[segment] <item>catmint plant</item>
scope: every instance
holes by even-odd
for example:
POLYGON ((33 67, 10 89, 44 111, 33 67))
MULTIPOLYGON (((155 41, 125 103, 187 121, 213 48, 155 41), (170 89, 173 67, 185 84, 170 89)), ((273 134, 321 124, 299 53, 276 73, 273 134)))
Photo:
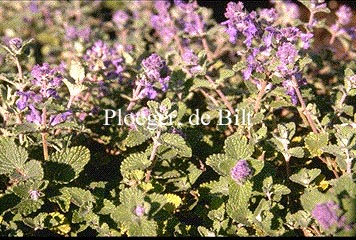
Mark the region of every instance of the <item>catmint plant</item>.
POLYGON ((221 10, 197 0, 151 1, 30 1, 2 1, 0 8, 0 236, 50 237, 143 236, 185 237, 214 236, 356 236, 355 207, 356 115, 355 111, 356 83, 354 6, 349 2, 315 0, 307 1, 269 1, 268 8, 262 8, 257 1, 230 1, 221 10))

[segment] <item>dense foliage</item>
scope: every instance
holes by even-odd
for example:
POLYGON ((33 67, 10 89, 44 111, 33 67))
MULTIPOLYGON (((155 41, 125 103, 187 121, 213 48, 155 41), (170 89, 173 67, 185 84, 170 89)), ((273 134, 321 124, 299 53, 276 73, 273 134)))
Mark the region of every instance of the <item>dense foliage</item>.
POLYGON ((225 21, 218 23, 212 18, 213 10, 201 7, 194 1, 1 1, 0 6, 1 49, 0 54, 0 236, 303 236, 354 236, 356 232, 356 123, 355 102, 356 98, 355 29, 350 21, 354 18, 351 7, 342 4, 331 10, 324 1, 316 0, 295 2, 273 1, 273 8, 247 11, 242 2, 231 2, 226 5, 225 21))

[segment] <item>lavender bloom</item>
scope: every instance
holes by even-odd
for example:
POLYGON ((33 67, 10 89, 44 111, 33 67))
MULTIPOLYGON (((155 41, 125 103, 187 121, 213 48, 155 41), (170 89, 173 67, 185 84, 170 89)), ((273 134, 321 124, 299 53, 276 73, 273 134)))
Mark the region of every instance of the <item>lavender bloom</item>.
POLYGON ((338 20, 337 20, 340 25, 345 25, 349 24, 352 18, 352 11, 350 7, 343 5, 336 11, 336 14, 338 18, 338 20))
POLYGON ((256 12, 246 13, 243 9, 243 3, 241 2, 237 3, 229 2, 226 9, 225 16, 228 20, 220 24, 227 25, 227 30, 225 31, 229 34, 231 43, 236 43, 238 33, 241 33, 245 38, 244 42, 248 48, 250 48, 253 40, 256 36, 258 32, 258 28, 255 23, 256 16, 256 12))
POLYGON ((307 83, 306 79, 302 77, 301 73, 297 73, 292 76, 289 76, 293 78, 294 77, 297 81, 297 86, 291 79, 287 79, 283 81, 282 85, 284 88, 286 92, 291 98, 292 103, 295 105, 298 103, 298 99, 295 90, 296 87, 300 87, 306 85, 307 83))
POLYGON ((45 82, 48 87, 58 87, 62 84, 62 80, 63 78, 61 74, 62 74, 62 69, 58 67, 56 68, 51 68, 49 64, 45 62, 42 66, 38 65, 34 66, 31 72, 32 77, 34 78, 32 81, 33 84, 39 86, 43 86, 43 82, 45 82))
POLYGON ((320 204, 316 204, 314 208, 311 213, 314 219, 316 219, 319 223, 322 228, 326 230, 333 226, 334 225, 339 221, 339 216, 338 218, 337 212, 339 209, 338 205, 332 201, 330 201, 320 204))
POLYGON ((199 64, 199 60, 198 56, 196 56, 192 50, 186 50, 183 55, 182 57, 184 62, 188 67, 189 65, 189 72, 194 75, 202 70, 202 68, 199 64))
POLYGON ((145 213, 145 208, 142 206, 138 206, 140 205, 136 206, 135 210, 134 211, 135 215, 139 217, 142 217, 145 213))
POLYGON ((83 58, 87 63, 90 70, 97 72, 102 70, 104 74, 108 79, 121 78, 121 73, 124 69, 121 64, 123 60, 120 55, 122 51, 116 46, 113 48, 111 48, 104 42, 100 40, 95 42, 92 48, 88 49, 83 57, 83 58))
POLYGON ((40 111, 39 111, 31 104, 28 106, 30 110, 30 114, 27 115, 26 118, 27 121, 30 122, 34 123, 38 125, 41 125, 41 115, 40 111))
POLYGON ((40 195, 40 192, 37 190, 30 190, 29 193, 32 200, 37 201, 40 195))
POLYGON ((259 16, 266 21, 267 24, 271 24, 276 21, 277 17, 278 19, 278 15, 277 11, 273 8, 268 9, 264 8, 265 9, 261 9, 259 13, 259 16))
POLYGON ((241 184, 249 177, 252 175, 252 171, 247 161, 245 160, 239 160, 236 165, 232 168, 230 173, 232 178, 238 183, 241 184))
POLYGON ((300 13, 299 14, 299 9, 298 5, 294 3, 289 1, 285 1, 284 3, 286 12, 286 15, 294 19, 297 19, 299 17, 300 13))
POLYGON ((310 41, 313 37, 313 34, 311 33, 301 33, 300 36, 301 39, 303 44, 302 48, 304 49, 308 49, 310 46, 310 41))
POLYGON ((151 24, 158 34, 165 44, 166 43, 170 43, 174 37, 176 33, 176 30, 173 22, 168 11, 170 4, 168 1, 157 1, 154 5, 158 13, 158 15, 152 15, 151 20, 151 24))
POLYGON ((66 111, 66 112, 55 115, 51 115, 49 121, 51 126, 54 126, 67 120, 68 117, 72 115, 72 112, 70 111, 66 111))
POLYGON ((121 29, 125 27, 125 25, 129 19, 129 18, 128 14, 125 11, 119 10, 115 12, 113 16, 113 21, 119 29, 121 29))
POLYGON ((34 13, 34 14, 39 12, 38 3, 37 4, 35 0, 32 0, 29 4, 29 8, 32 13, 34 13))
POLYGON ((183 12, 183 16, 180 22, 183 26, 183 31, 192 36, 194 36, 202 34, 203 32, 204 27, 202 18, 197 12, 198 4, 195 2, 184 3, 183 1, 175 1, 176 6, 183 12))
POLYGON ((296 58, 298 54, 298 52, 294 45, 293 45, 290 43, 283 43, 278 49, 278 50, 276 54, 279 59, 281 62, 282 63, 286 65, 294 63, 296 58))
POLYGON ((9 40, 9 45, 12 50, 16 52, 18 50, 22 47, 23 42, 22 39, 18 38, 13 38, 9 40))
POLYGON ((142 61, 142 66, 146 77, 145 77, 141 80, 141 84, 145 87, 144 88, 139 95, 140 99, 146 96, 150 98, 150 99, 154 99, 158 93, 154 90, 153 85, 155 82, 159 82, 161 86, 162 91, 167 91, 168 87, 168 83, 170 79, 170 77, 165 75, 168 75, 169 70, 165 63, 165 61, 158 55, 154 53, 147 58, 142 61))
POLYGON ((29 91, 23 92, 19 91, 18 90, 17 95, 21 97, 16 101, 16 104, 19 110, 23 110, 24 109, 28 106, 29 102, 36 103, 37 103, 41 102, 43 98, 41 95, 37 94, 33 91, 29 91))
POLYGON ((147 97, 150 99, 155 99, 157 95, 157 91, 153 88, 152 84, 148 83, 146 83, 143 90, 140 93, 138 97, 142 99, 142 98, 147 97))

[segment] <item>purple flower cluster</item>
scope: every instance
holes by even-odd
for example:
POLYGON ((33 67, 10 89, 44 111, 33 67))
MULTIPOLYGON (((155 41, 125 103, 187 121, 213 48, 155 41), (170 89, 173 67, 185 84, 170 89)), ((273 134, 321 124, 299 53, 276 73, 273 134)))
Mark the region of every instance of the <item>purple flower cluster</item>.
POLYGON ((138 207, 137 205, 134 211, 135 215, 139 217, 142 217, 145 213, 145 208, 142 206, 138 205, 138 207))
POLYGON ((11 49, 11 50, 15 51, 15 52, 21 48, 23 43, 22 39, 18 38, 13 38, 9 40, 8 44, 11 49))
POLYGON ((84 42, 89 42, 90 38, 91 31, 90 27, 80 28, 78 28, 74 26, 67 26, 65 29, 65 37, 66 39, 71 41, 76 40, 80 40, 84 42))
POLYGON ((234 3, 236 2, 229 2, 226 9, 225 16, 228 20, 221 24, 227 26, 226 32, 229 34, 231 43, 236 43, 237 39, 239 33, 246 37, 244 42, 249 49, 251 47, 252 41, 255 37, 258 32, 258 27, 256 23, 256 12, 254 11, 248 13, 244 10, 244 6, 242 2, 234 3))
POLYGON ((117 11, 113 14, 113 18, 112 19, 116 26, 120 29, 124 29, 126 24, 127 23, 129 19, 129 15, 124 11, 123 10, 119 10, 117 11))
MULTIPOLYGON (((33 90, 23 91, 18 91, 17 94, 20 98, 16 101, 16 105, 19 110, 24 110, 27 106, 29 112, 26 116, 27 121, 40 125, 42 124, 42 116, 40 104, 43 103, 49 99, 58 99, 58 95, 57 90, 62 83, 62 79, 63 67, 61 66, 55 68, 51 68, 47 62, 42 65, 35 65, 31 71, 33 90)), ((64 121, 72 114, 71 111, 65 111, 67 112, 51 115, 50 116, 50 125, 54 126, 64 121)))
POLYGON ((232 178, 238 183, 241 184, 249 177, 252 175, 252 171, 247 161, 245 160, 239 160, 236 165, 232 168, 230 173, 232 178))
POLYGON ((204 30, 204 25, 203 20, 201 15, 199 15, 197 10, 199 6, 198 5, 196 1, 185 3, 183 1, 179 0, 175 0, 175 5, 180 9, 182 13, 182 17, 180 21, 179 21, 183 28, 183 31, 191 36, 198 36, 202 34, 204 30))
POLYGON ((315 206, 311 213, 313 218, 317 220, 321 227, 326 230, 337 224, 341 228, 344 223, 345 219, 341 217, 341 219, 338 215, 339 207, 336 203, 332 201, 328 201, 328 202, 317 204, 315 206))
POLYGON ((154 5, 156 10, 158 13, 158 15, 152 15, 151 20, 151 24, 152 26, 163 41, 163 42, 167 44, 171 42, 174 37, 176 33, 176 29, 175 28, 174 23, 169 13, 170 3, 167 1, 156 1, 154 5))
POLYGON ((182 57, 183 61, 189 68, 189 73, 193 75, 201 71, 202 69, 202 68, 199 63, 199 59, 197 55, 195 55, 193 51, 189 49, 185 51, 182 57))
POLYGON ((341 35, 347 33, 348 35, 349 29, 344 27, 349 24, 351 21, 353 14, 351 8, 347 6, 343 5, 336 11, 337 20, 336 21, 330 28, 333 35, 336 36, 341 35))
POLYGON ((139 98, 149 97, 147 98, 152 99, 157 97, 157 92, 154 88, 154 85, 158 82, 160 85, 162 91, 167 91, 168 87, 168 83, 170 79, 169 72, 169 70, 164 60, 157 54, 154 53, 142 61, 142 65, 144 72, 144 77, 138 82, 143 88, 139 94, 139 98))
MULTIPOLYGON (((254 82, 258 85, 259 80, 251 79, 253 73, 267 73, 270 77, 274 75, 284 80, 283 85, 288 95, 290 95, 293 104, 297 104, 297 99, 293 85, 290 79, 294 77, 298 79, 298 83, 305 84, 304 80, 300 79, 299 74, 300 70, 296 64, 299 58, 299 48, 306 49, 310 47, 310 41, 314 35, 310 33, 304 33, 296 27, 287 27, 273 26, 273 22, 278 18, 278 13, 273 9, 261 9, 258 20, 255 12, 248 13, 244 10, 244 6, 242 2, 235 3, 230 1, 227 6, 225 16, 228 20, 221 24, 228 26, 226 30, 230 37, 230 42, 236 43, 239 34, 245 38, 244 43, 247 49, 247 52, 237 52, 241 55, 246 54, 247 66, 242 71, 243 78, 254 82)), ((300 85, 294 87, 300 87, 300 85)))
POLYGON ((117 46, 112 48, 107 45, 106 43, 101 40, 95 42, 91 48, 87 50, 83 58, 88 65, 90 71, 98 72, 102 71, 106 78, 111 79, 119 78, 120 80, 122 70, 124 70, 122 64, 123 59, 121 56, 121 52, 117 46))

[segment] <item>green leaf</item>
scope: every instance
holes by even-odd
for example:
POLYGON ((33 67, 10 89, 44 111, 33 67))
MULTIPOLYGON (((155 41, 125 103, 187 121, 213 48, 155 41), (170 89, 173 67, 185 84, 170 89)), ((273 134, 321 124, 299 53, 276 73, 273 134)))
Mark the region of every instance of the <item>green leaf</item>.
POLYGON ((238 134, 236 134, 229 136, 226 140, 224 146, 225 151, 227 155, 228 156, 235 160, 239 160, 248 158, 249 157, 253 154, 254 150, 254 146, 250 144, 247 143, 247 138, 238 134))
POLYGON ((24 172, 27 177, 31 179, 33 179, 42 180, 44 175, 44 174, 41 162, 39 162, 41 161, 31 160, 25 164, 24 167, 24 172))
POLYGON ((125 140, 125 145, 128 147, 132 147, 140 145, 152 137, 152 133, 151 135, 148 131, 143 132, 135 130, 130 130, 132 131, 129 131, 128 135, 125 140))
POLYGON ((65 196, 70 196, 70 202, 79 207, 80 207, 89 202, 93 202, 95 201, 90 191, 75 187, 65 187, 59 190, 65 196))
POLYGON ((302 147, 294 147, 296 148, 292 148, 288 149, 289 154, 294 157, 301 158, 305 157, 304 156, 304 151, 302 147))
POLYGON ((132 154, 131 154, 123 160, 120 167, 120 171, 123 177, 129 178, 132 177, 132 171, 137 170, 144 170, 148 167, 149 167, 151 163, 148 159, 147 155, 144 153, 134 153, 132 154))
POLYGON ((312 132, 308 134, 304 141, 305 141, 305 145, 306 147, 309 151, 312 157, 319 156, 323 153, 322 148, 327 146, 328 142, 328 133, 319 133, 317 134, 312 132))
POLYGON ((25 149, 16 145, 13 140, 8 137, 5 137, 1 136, 0 139, 0 174, 8 174, 12 172, 16 169, 23 169, 24 164, 28 158, 28 154, 25 149))
POLYGON ((227 69, 222 68, 222 69, 219 70, 219 80, 218 78, 217 82, 222 82, 226 79, 230 78, 235 75, 235 72, 233 70, 227 69))
POLYGON ((275 202, 279 202, 281 199, 282 195, 287 195, 291 193, 289 192, 291 192, 289 188, 281 184, 274 184, 272 189, 273 193, 273 197, 272 197, 275 202))
POLYGON ((296 174, 294 174, 289 177, 290 180, 297 183, 302 185, 306 187, 315 179, 320 175, 321 171, 320 169, 309 169, 303 168, 296 174))
POLYGON ((35 201, 31 199, 26 199, 28 200, 23 200, 18 204, 15 206, 15 210, 16 208, 19 214, 26 216, 39 210, 44 203, 41 199, 39 199, 35 201))
POLYGON ((215 154, 211 155, 207 158, 206 163, 208 166, 212 167, 214 171, 223 176, 227 176, 230 175, 231 168, 233 167, 236 162, 237 161, 230 158, 229 158, 224 154, 215 154))
POLYGON ((303 69, 304 67, 312 62, 312 59, 310 57, 306 56, 307 57, 304 57, 300 59, 299 58, 299 63, 300 69, 303 69))
POLYGON ((187 145, 184 139, 184 138, 177 134, 168 133, 164 133, 161 137, 160 139, 162 143, 163 144, 177 151, 178 154, 183 157, 188 157, 189 159, 192 155, 192 151, 190 147, 188 146, 187 145))
POLYGON ((337 195, 347 192, 350 197, 355 198, 356 196, 356 184, 351 175, 347 174, 345 174, 336 179, 331 180, 330 183, 333 187, 333 189, 337 195))
POLYGON ((313 190, 305 191, 303 194, 300 198, 301 203, 303 207, 306 211, 311 212, 315 206, 315 205, 319 203, 323 203, 331 199, 327 195, 320 192, 316 189, 311 189, 313 190))
POLYGON ((46 172, 50 177, 52 179, 57 182, 64 183, 68 183, 72 181, 77 178, 84 167, 90 160, 90 151, 86 147, 80 146, 74 146, 76 147, 69 148, 55 153, 50 156, 49 160, 46 165, 46 172))
POLYGON ((248 209, 249 204, 249 200, 252 194, 252 184, 249 180, 242 185, 238 185, 240 184, 233 183, 230 185, 229 194, 229 199, 226 208, 227 213, 232 219, 238 223, 243 223, 241 224, 249 225, 249 220, 252 215, 252 212, 248 209))
POLYGON ((141 218, 140 221, 136 222, 132 222, 128 224, 127 234, 129 237, 134 236, 156 236, 157 234, 157 230, 158 226, 156 222, 153 220, 149 220, 146 218, 141 218))
POLYGON ((308 226, 311 220, 311 217, 309 213, 303 210, 300 210, 293 214, 289 213, 287 213, 286 220, 286 224, 294 229, 305 228, 308 226))
POLYGON ((85 77, 85 72, 84 68, 79 62, 72 60, 71 63, 70 67, 69 74, 76 82, 82 82, 85 77))
POLYGON ((123 189, 120 193, 120 202, 124 205, 128 207, 135 207, 138 205, 142 205, 142 204, 144 201, 144 192, 136 188, 132 187, 133 188, 129 188, 123 189))

